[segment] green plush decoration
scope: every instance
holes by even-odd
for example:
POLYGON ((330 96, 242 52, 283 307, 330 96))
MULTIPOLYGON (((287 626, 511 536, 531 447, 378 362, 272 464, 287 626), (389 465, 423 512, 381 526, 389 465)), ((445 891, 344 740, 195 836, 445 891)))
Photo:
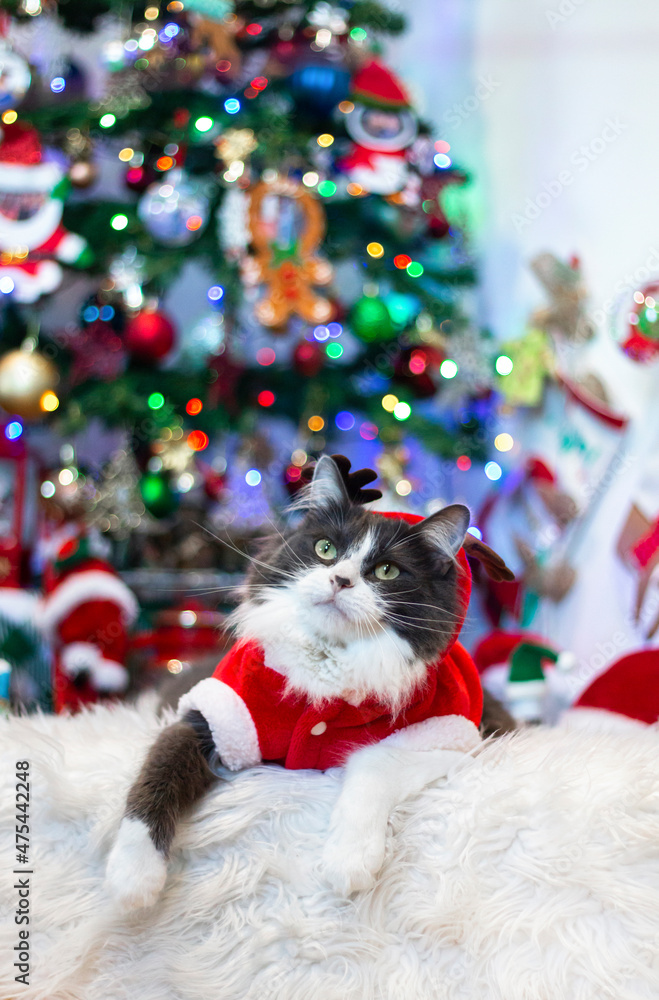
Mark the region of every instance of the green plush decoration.
POLYGON ((509 683, 544 681, 544 673, 542 665, 543 660, 549 660, 555 664, 558 659, 558 654, 552 649, 534 643, 522 642, 514 651, 511 657, 510 666, 509 683))

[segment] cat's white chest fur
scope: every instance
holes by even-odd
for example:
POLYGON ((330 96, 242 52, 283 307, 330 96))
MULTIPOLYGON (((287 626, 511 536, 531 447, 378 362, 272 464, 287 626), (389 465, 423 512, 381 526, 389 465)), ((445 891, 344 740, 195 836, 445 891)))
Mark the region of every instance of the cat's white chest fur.
POLYGON ((303 693, 313 701, 340 698, 355 705, 373 697, 394 708, 400 707, 413 689, 423 681, 427 670, 426 664, 416 658, 409 644, 392 630, 375 624, 356 630, 338 624, 334 635, 328 637, 327 632, 316 627, 317 623, 307 609, 298 607, 291 594, 282 589, 272 588, 264 603, 245 602, 236 616, 239 634, 243 638, 257 641, 264 648, 264 664, 286 677, 292 690, 303 693))

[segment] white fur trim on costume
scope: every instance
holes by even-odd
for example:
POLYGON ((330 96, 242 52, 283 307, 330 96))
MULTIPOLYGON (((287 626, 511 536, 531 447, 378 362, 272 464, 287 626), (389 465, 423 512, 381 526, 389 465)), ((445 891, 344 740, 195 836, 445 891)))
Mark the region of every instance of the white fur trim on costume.
POLYGON ((127 910, 151 906, 155 903, 165 883, 167 871, 166 861, 162 853, 156 849, 145 824, 139 819, 125 817, 121 823, 116 841, 108 857, 105 885, 109 893, 119 904, 122 908, 127 910))
POLYGON ((17 301, 23 303, 33 303, 42 295, 55 290, 62 281, 62 270, 59 264, 52 260, 43 260, 38 263, 34 274, 28 272, 20 266, 4 266, 2 270, 3 277, 10 277, 16 287, 12 297, 17 301))
POLYGON ((75 642, 69 644, 62 649, 60 663, 63 671, 70 677, 74 677, 86 670, 90 671, 98 662, 101 657, 101 651, 96 645, 86 642, 75 642))
POLYGON ((76 573, 64 579, 51 594, 44 598, 41 607, 41 627, 47 632, 52 632, 65 617, 82 604, 92 601, 101 600, 114 602, 120 607, 126 624, 132 623, 138 615, 138 604, 132 592, 120 579, 109 572, 101 570, 89 570, 76 573))
POLYGON ((86 240, 77 234, 67 232, 58 245, 55 252, 56 257, 61 261, 68 263, 76 262, 87 246, 86 240))
POLYGON ((99 692, 112 693, 117 693, 125 691, 129 682, 129 675, 127 669, 118 662, 101 656, 91 670, 91 679, 93 687, 99 692))
POLYGON ((177 711, 179 717, 191 710, 197 710, 204 716, 211 730, 214 742, 223 765, 233 771, 252 766, 262 761, 256 728, 246 704, 235 691, 223 682, 211 676, 199 682, 180 699, 177 711))
POLYGON ((442 749, 468 752, 480 744, 481 738, 477 727, 467 718, 457 715, 430 718, 397 731, 385 738, 382 742, 388 745, 411 750, 424 751, 442 749))
POLYGON ((2 610, 2 616, 14 623, 21 624, 34 624, 39 604, 38 596, 20 588, 2 587, 0 591, 0 606, 2 610))
POLYGON ((62 180, 63 172, 55 162, 30 165, 6 163, 0 164, 0 180, 3 191, 20 193, 27 192, 49 192, 62 180))
MULTIPOLYGON (((49 198, 35 214, 26 220, 11 220, 2 215, 2 224, 0 228, 0 249, 11 249, 21 246, 27 247, 31 250, 38 250, 52 235, 60 224, 63 212, 63 203, 61 199, 49 198)), ((22 169, 23 176, 28 172, 22 169)))
POLYGON ((112 693, 124 691, 128 687, 129 675, 125 667, 117 661, 105 658, 100 648, 92 643, 82 642, 69 643, 62 649, 60 662, 62 669, 68 676, 73 678, 84 671, 89 671, 93 687, 98 691, 112 693))

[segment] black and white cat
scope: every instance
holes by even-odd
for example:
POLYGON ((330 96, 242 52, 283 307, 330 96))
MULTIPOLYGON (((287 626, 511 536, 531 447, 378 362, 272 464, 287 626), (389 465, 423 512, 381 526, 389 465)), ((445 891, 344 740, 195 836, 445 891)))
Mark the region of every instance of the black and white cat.
MULTIPOLYGON (((180 700, 180 721, 161 732, 128 796, 126 811, 108 861, 107 888, 126 908, 153 905, 165 883, 168 855, 178 819, 216 780, 210 765, 219 762, 233 770, 268 760, 294 767, 326 767, 345 760, 344 776, 324 854, 325 874, 337 890, 345 894, 371 885, 383 862, 388 815, 396 805, 442 775, 479 744, 480 688, 467 653, 454 644, 465 613, 463 545, 469 523, 469 509, 456 503, 414 524, 366 510, 352 500, 346 487, 349 477, 330 457, 322 457, 303 499, 304 517, 298 525, 273 538, 251 565, 245 596, 233 619, 239 641, 213 677, 203 680, 180 700), (337 711, 358 722, 350 730, 331 729, 337 711), (326 722, 321 718, 327 706, 334 706, 326 722), (355 734, 339 743, 337 734, 355 734)), ((474 553, 505 579, 510 572, 492 551, 481 545, 474 553)))

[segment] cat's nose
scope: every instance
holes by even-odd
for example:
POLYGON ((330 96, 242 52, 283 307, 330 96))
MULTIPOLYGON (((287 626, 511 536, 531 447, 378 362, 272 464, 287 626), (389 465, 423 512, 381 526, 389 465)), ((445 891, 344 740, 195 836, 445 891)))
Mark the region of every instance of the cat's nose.
POLYGON ((337 589, 350 588, 354 586, 354 582, 347 577, 340 575, 336 574, 331 577, 331 582, 337 589))

